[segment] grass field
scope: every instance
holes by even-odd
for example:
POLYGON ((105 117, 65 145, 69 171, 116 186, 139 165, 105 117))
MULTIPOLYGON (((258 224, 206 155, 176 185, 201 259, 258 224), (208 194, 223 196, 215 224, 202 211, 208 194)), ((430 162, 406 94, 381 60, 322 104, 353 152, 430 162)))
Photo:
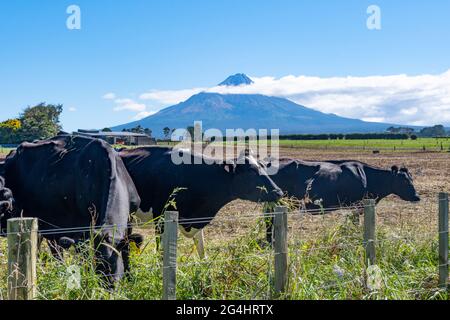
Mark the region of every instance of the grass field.
MULTIPOLYGON (((375 154, 368 150, 355 151, 351 149, 281 148, 282 156, 306 159, 357 159, 376 166, 388 168, 393 165, 405 165, 410 169, 422 201, 418 204, 406 203, 391 195, 377 206, 377 263, 379 270, 373 290, 368 290, 365 284, 364 251, 362 245, 362 227, 353 225, 346 216, 349 212, 345 210, 325 216, 309 216, 289 215, 289 287, 284 299, 449 299, 448 295, 437 289, 438 275, 437 194, 442 191, 450 192, 450 154, 445 152, 403 151, 375 154)), ((177 286, 179 299, 269 299, 273 276, 273 252, 264 244, 264 226, 261 217, 262 205, 236 200, 222 209, 217 217, 205 231, 208 259, 200 260, 196 255, 192 242, 180 236, 178 251, 178 279, 177 286)), ((39 258, 38 279, 38 299, 160 299, 162 292, 162 267, 160 255, 155 252, 154 235, 152 230, 138 230, 146 235, 146 245, 142 253, 134 249, 132 257, 132 272, 129 278, 122 281, 114 292, 104 290, 92 269, 92 261, 73 254, 66 255, 65 263, 56 262, 45 249, 39 258), (67 288, 67 266, 78 265, 81 269, 82 287, 74 289, 67 288)), ((0 240, 0 299, 6 296, 6 242, 0 240)))
POLYGON ((0 159, 4 158, 5 157, 13 150, 15 149, 11 148, 6 148, 0 147, 0 159))
POLYGON ((416 140, 387 140, 383 139, 365 140, 328 140, 306 141, 280 140, 280 146, 289 147, 318 148, 353 148, 370 150, 371 149, 392 149, 400 150, 404 149, 441 151, 450 151, 450 139, 421 138, 416 140))
MULTIPOLYGON (((440 139, 432 138, 420 138, 416 140, 389 140, 385 139, 361 140, 280 140, 279 143, 280 147, 291 148, 322 149, 365 150, 372 151, 376 150, 393 151, 439 151, 450 152, 450 138, 444 138, 440 139)), ((168 142, 160 142, 159 145, 168 145, 168 142)), ((169 143, 172 146, 179 144, 175 142, 169 143)))
MULTIPOLYGON (((437 242, 433 236, 429 239, 381 242, 378 246, 378 265, 381 271, 376 288, 372 291, 367 289, 365 284, 364 251, 361 245, 361 228, 355 226, 345 219, 341 219, 338 223, 323 229, 320 236, 313 240, 294 235, 290 236, 289 257, 290 281, 286 295, 281 299, 447 299, 446 293, 436 290, 437 277, 436 273, 437 257, 435 253, 437 242)), ((179 248, 177 289, 179 299, 270 299, 273 277, 273 255, 271 250, 262 246, 260 241, 264 235, 262 221, 256 218, 246 232, 240 230, 234 237, 211 240, 208 245, 208 258, 203 261, 196 257, 191 241, 181 238, 179 248)), ((162 266, 160 255, 155 252, 154 241, 150 240, 143 253, 134 249, 132 256, 132 272, 129 278, 122 281, 113 293, 102 288, 101 281, 94 272, 90 259, 84 259, 77 255, 66 255, 65 263, 56 262, 46 251, 40 254, 38 276, 38 298, 46 300, 65 299, 112 299, 153 300, 162 298, 162 266), (82 282, 79 288, 68 288, 67 269, 75 265, 80 268, 82 282)), ((1 275, 0 298, 6 295, 6 272, 0 264, 1 275)), ((377 232, 380 240, 388 239, 388 229, 382 228, 377 232)), ((291 231, 296 230, 295 223, 291 223, 291 231)))
MULTIPOLYGON (((393 151, 405 151, 409 150, 424 151, 437 151, 450 152, 450 139, 448 138, 439 139, 433 138, 420 138, 416 140, 388 140, 384 139, 364 140, 279 140, 280 147, 290 148, 323 149, 365 150, 372 151, 376 150, 393 151)), ((0 159, 5 157, 13 149, 0 147, 0 159)), ((178 144, 176 141, 169 144, 166 142, 157 143, 162 146, 167 145, 173 146, 178 144)), ((115 147, 124 147, 119 145, 115 147)))

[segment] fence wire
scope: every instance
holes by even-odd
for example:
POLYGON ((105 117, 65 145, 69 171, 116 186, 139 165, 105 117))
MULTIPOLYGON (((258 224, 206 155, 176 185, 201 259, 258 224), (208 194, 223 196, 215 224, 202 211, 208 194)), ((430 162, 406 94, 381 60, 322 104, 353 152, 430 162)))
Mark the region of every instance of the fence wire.
MULTIPOLYGON (((353 211, 364 209, 363 205, 341 208, 328 208, 317 210, 293 210, 288 215, 288 239, 289 271, 290 275, 288 293, 290 297, 303 296, 307 290, 327 291, 355 286, 367 294, 375 294, 377 290, 367 293, 367 285, 364 279, 365 268, 364 264, 363 223, 351 220, 353 211), (319 262, 326 262, 330 265, 318 266, 316 270, 309 270, 305 259, 315 259, 319 262), (359 265, 348 273, 347 255, 359 261, 359 265), (333 264, 328 261, 327 255, 333 255, 337 259, 333 264)), ((180 240, 177 267, 182 278, 193 276, 194 270, 219 273, 222 267, 229 271, 229 266, 234 266, 242 272, 246 267, 249 274, 258 270, 258 287, 254 293, 257 297, 270 298, 274 273, 273 250, 264 242, 265 218, 273 218, 284 213, 274 212, 260 212, 251 210, 242 214, 228 215, 220 214, 214 217, 190 218, 180 218, 178 222, 180 226, 188 226, 194 224, 211 223, 210 229, 224 228, 219 231, 206 229, 206 239, 208 245, 208 237, 213 236, 212 246, 207 248, 209 258, 203 260, 196 257, 195 249, 189 240, 180 240), (215 238, 224 236, 232 239, 218 242, 215 238), (244 262, 250 262, 250 267, 244 262), (262 291, 263 295, 255 293, 262 291)), ((440 234, 437 229, 437 202, 428 201, 421 204, 420 208, 421 214, 415 216, 399 213, 395 222, 391 221, 388 215, 399 209, 381 205, 377 211, 379 216, 378 237, 374 242, 380 249, 377 254, 383 260, 383 246, 390 244, 415 244, 419 241, 428 241, 430 245, 436 245, 436 240, 440 234)), ((124 225, 111 225, 62 228, 43 220, 39 219, 41 225, 48 226, 38 232, 43 236, 63 235, 116 230, 123 227, 144 228, 154 224, 135 222, 124 225)), ((411 276, 409 271, 402 268, 396 269, 389 265, 381 266, 383 273, 382 282, 391 281, 390 277, 407 278, 411 276)), ((437 294, 443 294, 443 290, 434 285, 428 287, 403 290, 406 294, 431 296, 437 294)), ((155 250, 152 236, 144 244, 144 250, 137 255, 145 255, 148 250, 155 250)), ((388 259, 401 260, 404 253, 398 252, 388 259)), ((146 267, 145 259, 136 264, 140 270, 146 267)), ((0 266, 6 266, 5 257, 0 255, 0 266)), ((161 261, 155 264, 160 271, 164 268, 161 261)), ((160 218, 159 223, 173 222, 160 218)), ((40 267, 45 268, 45 262, 40 261, 40 267)))

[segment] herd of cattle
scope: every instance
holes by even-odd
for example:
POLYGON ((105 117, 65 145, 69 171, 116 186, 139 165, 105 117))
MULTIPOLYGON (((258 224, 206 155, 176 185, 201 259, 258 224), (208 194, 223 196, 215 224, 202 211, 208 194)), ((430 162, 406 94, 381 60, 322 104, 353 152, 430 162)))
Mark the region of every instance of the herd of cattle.
MULTIPOLYGON (((277 175, 269 176, 266 171, 271 161, 258 161, 250 154, 240 155, 245 158, 222 164, 203 161, 200 165, 174 164, 170 155, 174 152, 185 152, 194 160, 189 163, 199 163, 193 159, 199 156, 189 152, 163 147, 147 147, 117 151, 101 140, 63 134, 51 139, 22 144, 0 164, 0 235, 6 235, 6 220, 18 216, 39 218, 39 227, 54 253, 91 238, 95 231, 97 269, 111 284, 123 277, 129 269, 129 254, 130 242, 142 243, 142 236, 133 234, 131 220, 134 213, 146 220, 156 220, 167 210, 175 209, 179 212, 181 233, 195 239, 200 254, 203 255, 203 230, 226 204, 237 199, 259 202, 276 202, 285 195, 300 199, 309 198, 307 209, 347 206, 360 202, 364 198, 382 199, 392 193, 407 201, 421 201, 413 185, 412 177, 406 168, 393 167, 389 170, 379 169, 357 161, 311 162, 282 158, 277 175)), ((157 227, 158 232, 164 231, 157 227)))

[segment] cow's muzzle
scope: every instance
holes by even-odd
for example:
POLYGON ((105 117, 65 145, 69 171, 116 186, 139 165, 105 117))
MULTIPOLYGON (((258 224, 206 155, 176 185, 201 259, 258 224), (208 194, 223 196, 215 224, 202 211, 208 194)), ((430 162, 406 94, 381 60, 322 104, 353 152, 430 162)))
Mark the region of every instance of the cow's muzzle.
POLYGON ((283 193, 281 190, 282 189, 275 189, 271 191, 267 196, 268 199, 265 201, 270 202, 275 202, 282 198, 284 194, 283 193))

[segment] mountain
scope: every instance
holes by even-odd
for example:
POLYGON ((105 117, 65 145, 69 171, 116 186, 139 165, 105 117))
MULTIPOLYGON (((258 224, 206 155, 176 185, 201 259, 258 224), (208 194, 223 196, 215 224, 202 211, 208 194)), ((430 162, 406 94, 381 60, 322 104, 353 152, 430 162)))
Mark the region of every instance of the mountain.
POLYGON ((144 119, 112 128, 115 131, 132 128, 138 125, 152 130, 154 136, 159 138, 163 136, 163 128, 168 127, 172 129, 183 128, 194 125, 194 121, 203 121, 203 130, 211 128, 220 129, 225 136, 225 129, 280 129, 280 134, 293 134, 344 133, 384 132, 391 124, 375 123, 342 117, 332 114, 326 114, 297 104, 287 99, 256 94, 223 94, 202 92, 191 97, 186 101, 162 110, 155 114, 144 119))
POLYGON ((254 83, 247 75, 240 73, 230 76, 225 80, 218 85, 220 86, 234 86, 249 85, 254 83))

